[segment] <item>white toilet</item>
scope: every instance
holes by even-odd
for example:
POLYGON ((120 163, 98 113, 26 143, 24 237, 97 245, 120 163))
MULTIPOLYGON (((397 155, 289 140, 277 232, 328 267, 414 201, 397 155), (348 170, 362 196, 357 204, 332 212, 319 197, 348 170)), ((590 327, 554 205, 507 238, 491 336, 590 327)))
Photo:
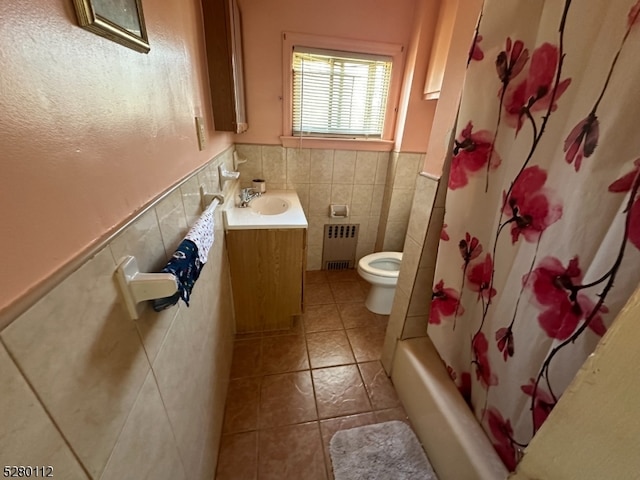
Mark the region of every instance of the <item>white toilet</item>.
POLYGON ((398 278, 402 256, 402 252, 378 252, 362 257, 358 263, 357 272, 361 277, 372 285, 365 303, 366 306, 371 312, 384 315, 390 314, 398 278))

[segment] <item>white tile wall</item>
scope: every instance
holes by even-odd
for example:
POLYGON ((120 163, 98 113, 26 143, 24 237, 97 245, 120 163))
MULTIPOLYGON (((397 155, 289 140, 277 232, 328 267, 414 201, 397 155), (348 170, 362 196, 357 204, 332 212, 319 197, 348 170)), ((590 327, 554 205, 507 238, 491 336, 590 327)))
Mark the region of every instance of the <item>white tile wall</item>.
POLYGON ((416 178, 423 161, 423 155, 416 153, 393 153, 393 160, 390 164, 390 154, 386 152, 293 148, 268 145, 246 145, 240 144, 236 146, 240 156, 249 160, 239 167, 243 186, 250 186, 248 177, 257 175, 266 179, 268 189, 278 187, 294 189, 298 192, 309 222, 307 270, 320 269, 320 264, 323 226, 327 223, 359 223, 361 227, 357 250, 357 259, 374 251, 379 227, 383 226, 380 248, 387 250, 402 251, 412 204, 416 178), (348 205, 350 209, 350 219, 331 219, 328 214, 330 203, 348 205), (385 187, 389 189, 388 205, 383 204, 385 187), (393 185, 388 184, 388 180, 394 181, 393 185))
POLYGON ((232 160, 228 150, 130 225, 113 241, 0 332, 0 380, 4 388, 0 400, 0 457, 4 464, 53 464, 55 477, 74 479, 99 478, 167 478, 212 479, 214 474, 231 359, 234 328, 228 266, 220 211, 216 211, 216 240, 193 292, 190 308, 180 305, 157 314, 148 307, 141 308, 141 318, 133 323, 122 306, 113 276, 117 261, 124 254, 135 254, 143 271, 155 271, 163 265, 193 218, 200 214, 198 186, 202 182, 215 191, 217 164, 232 160))

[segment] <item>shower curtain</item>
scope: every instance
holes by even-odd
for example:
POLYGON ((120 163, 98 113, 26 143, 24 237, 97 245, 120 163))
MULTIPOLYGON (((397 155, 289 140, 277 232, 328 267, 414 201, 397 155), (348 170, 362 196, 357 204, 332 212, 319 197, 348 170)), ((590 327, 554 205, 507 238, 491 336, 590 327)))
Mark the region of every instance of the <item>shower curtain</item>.
POLYGON ((445 215, 435 273, 428 332, 454 380, 508 468, 513 471, 525 447, 557 403, 561 395, 640 281, 640 65, 640 1, 486 0, 470 53, 450 165, 445 215))

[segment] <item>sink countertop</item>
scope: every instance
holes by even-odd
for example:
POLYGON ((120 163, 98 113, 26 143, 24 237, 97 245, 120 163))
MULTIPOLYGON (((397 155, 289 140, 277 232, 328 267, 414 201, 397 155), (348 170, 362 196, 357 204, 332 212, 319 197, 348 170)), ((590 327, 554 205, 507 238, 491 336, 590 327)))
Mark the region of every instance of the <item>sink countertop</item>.
MULTIPOLYGON (((232 202, 224 211, 225 230, 252 229, 293 228, 308 228, 307 220, 297 194, 294 190, 269 190, 261 196, 266 197, 276 197, 285 200, 289 203, 289 208, 284 213, 273 215, 262 215, 252 210, 250 206, 245 208, 236 207, 236 201, 232 202)), ((234 200, 237 200, 237 190, 234 194, 234 200)))

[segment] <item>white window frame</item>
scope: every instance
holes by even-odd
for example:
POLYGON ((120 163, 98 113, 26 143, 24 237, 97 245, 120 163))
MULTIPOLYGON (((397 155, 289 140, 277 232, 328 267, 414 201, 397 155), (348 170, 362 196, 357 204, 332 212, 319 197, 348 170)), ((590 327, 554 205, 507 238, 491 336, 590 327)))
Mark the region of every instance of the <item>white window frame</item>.
POLYGON ((280 138, 283 146, 287 147, 324 148, 391 151, 394 141, 393 137, 396 123, 404 65, 404 49, 402 45, 305 34, 290 32, 283 32, 283 95, 282 102, 283 134, 280 138), (293 85, 293 50, 294 46, 378 55, 391 57, 393 62, 390 81, 384 125, 381 139, 342 139, 318 136, 292 135, 293 127, 292 121, 293 85))

